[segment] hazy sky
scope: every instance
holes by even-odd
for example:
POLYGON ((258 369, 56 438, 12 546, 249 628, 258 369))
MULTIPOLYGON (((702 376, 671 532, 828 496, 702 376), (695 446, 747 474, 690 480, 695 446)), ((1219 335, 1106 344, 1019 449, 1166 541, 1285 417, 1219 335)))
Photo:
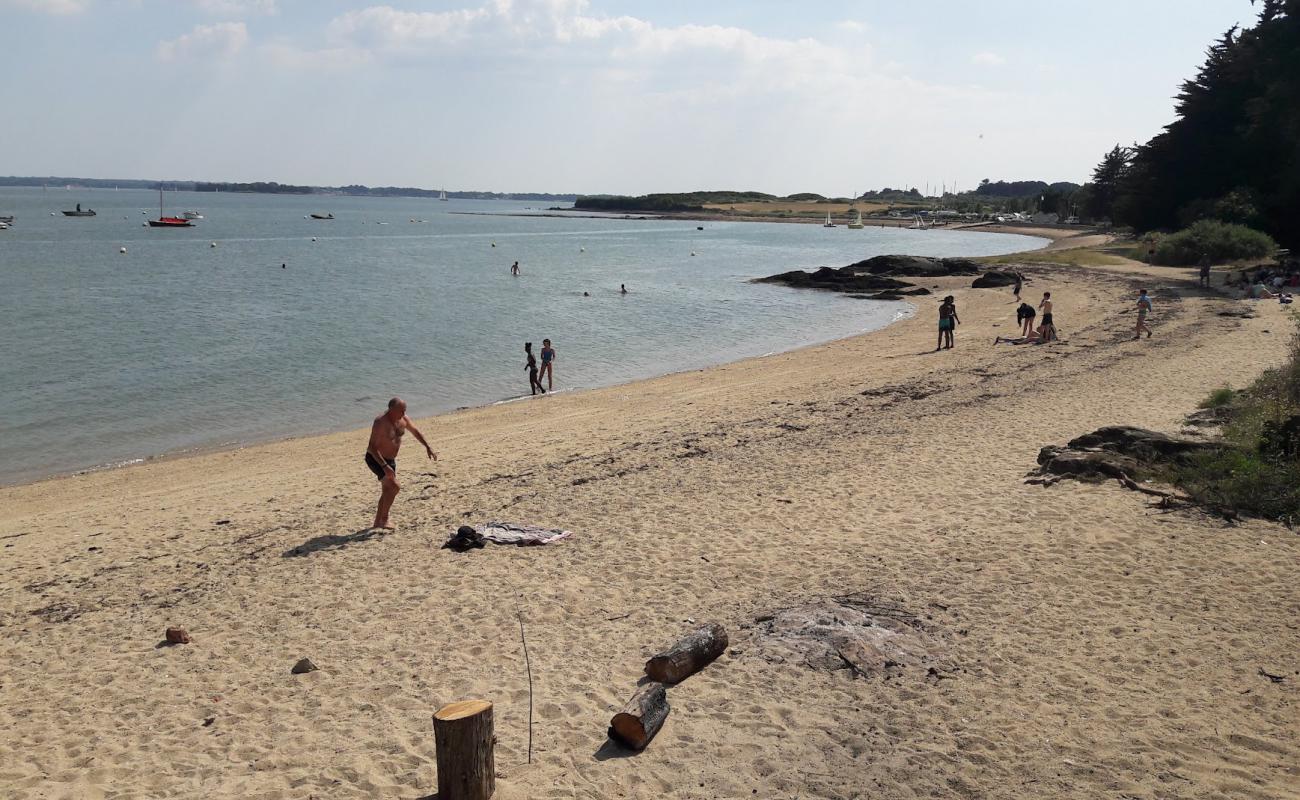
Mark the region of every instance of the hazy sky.
POLYGON ((633 193, 718 188, 845 195, 871 188, 1004 179, 1084 180, 1104 151, 1116 144, 1146 140, 1172 119, 1172 95, 1202 60, 1206 46, 1234 23, 1252 24, 1255 11, 1247 0, 1092 0, 1082 3, 987 0, 780 2, 776 0, 444 0, 371 5, 362 0, 0 0, 0 175, 57 175, 412 186, 517 191, 633 193))

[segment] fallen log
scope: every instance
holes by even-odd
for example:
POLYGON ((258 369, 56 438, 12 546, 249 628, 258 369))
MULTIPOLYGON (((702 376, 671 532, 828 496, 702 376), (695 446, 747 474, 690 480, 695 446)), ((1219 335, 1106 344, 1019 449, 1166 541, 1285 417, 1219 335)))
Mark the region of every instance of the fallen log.
POLYGON ((493 749, 495 742, 493 723, 492 703, 482 700, 467 700, 442 706, 433 716, 436 750, 438 797, 444 800, 488 800, 495 792, 495 774, 493 749))
POLYGON ((611 718, 609 736, 636 750, 644 749, 653 738, 662 726, 670 710, 667 700, 666 689, 662 683, 652 681, 642 685, 624 707, 611 718))
POLYGON ((668 684, 678 683, 701 669, 725 651, 728 645, 728 635, 722 625, 715 623, 708 623, 694 630, 681 639, 669 649, 654 656, 646 662, 645 672, 652 680, 668 684))

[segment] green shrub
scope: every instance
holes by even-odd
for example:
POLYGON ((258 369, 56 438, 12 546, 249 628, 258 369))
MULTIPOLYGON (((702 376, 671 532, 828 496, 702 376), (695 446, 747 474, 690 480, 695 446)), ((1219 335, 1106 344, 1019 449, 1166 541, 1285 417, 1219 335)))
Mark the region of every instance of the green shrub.
POLYGON ((1215 390, 1199 404, 1199 408, 1220 408, 1230 405, 1234 397, 1234 393, 1230 386, 1225 386, 1215 390))
POLYGON ((1211 220, 1201 220, 1182 230, 1160 240, 1155 249, 1154 262, 1163 265, 1196 265, 1205 254, 1215 263, 1246 259, 1256 259, 1268 257, 1277 250, 1277 243, 1265 233, 1241 225, 1211 220))

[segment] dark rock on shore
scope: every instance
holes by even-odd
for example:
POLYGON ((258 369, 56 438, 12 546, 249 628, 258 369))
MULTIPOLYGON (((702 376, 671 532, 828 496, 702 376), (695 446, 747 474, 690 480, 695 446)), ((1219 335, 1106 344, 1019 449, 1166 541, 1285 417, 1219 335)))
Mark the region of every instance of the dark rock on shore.
POLYGON ((972 275, 978 274, 981 268, 977 263, 964 259, 939 259, 908 256, 887 255, 875 257, 840 268, 822 267, 812 272, 797 270, 757 279, 756 282, 781 284, 797 288, 807 288, 860 294, 869 293, 869 298, 895 300, 903 297, 930 294, 929 290, 898 280, 898 276, 927 278, 972 275))
POLYGON ((1185 462, 1196 454, 1224 449, 1221 443, 1171 436, 1158 432, 1127 426, 1108 426, 1072 440, 1065 447, 1047 446, 1041 449, 1037 460, 1040 466, 1034 474, 1041 476, 1062 476, 1087 481, 1100 481, 1110 479, 1142 479, 1153 472, 1160 474, 1159 468, 1185 462))
POLYGON ((1009 271, 995 270, 987 272, 983 275, 977 278, 972 284, 972 288, 996 288, 1014 285, 1019 278, 1017 273, 1009 271))
POLYGON ((896 255, 882 255, 852 264, 841 269, 876 275, 911 277, 934 277, 975 275, 980 272, 980 265, 972 260, 955 258, 938 259, 925 257, 896 255))

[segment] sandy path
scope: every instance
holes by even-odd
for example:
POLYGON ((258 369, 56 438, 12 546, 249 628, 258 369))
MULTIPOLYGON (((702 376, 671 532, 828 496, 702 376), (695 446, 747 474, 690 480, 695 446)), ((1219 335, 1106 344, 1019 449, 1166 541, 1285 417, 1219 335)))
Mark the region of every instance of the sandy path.
POLYGON ((1015 328, 1009 291, 958 289, 959 350, 933 355, 933 308, 883 332, 783 355, 619 387, 437 417, 422 423, 444 459, 432 465, 405 451, 394 535, 357 533, 371 515, 376 486, 360 462, 364 433, 312 438, 0 490, 0 782, 7 797, 427 797, 435 790, 430 712, 448 700, 480 695, 497 703, 499 797, 1111 797, 1300 797, 1298 537, 1271 523, 1231 527, 1193 513, 1157 513, 1138 496, 1112 486, 1024 486, 1038 449, 1104 424, 1129 423, 1170 430, 1214 386, 1244 384, 1282 355, 1289 325, 1276 305, 1245 321, 1214 313, 1236 302, 1200 295, 1180 278, 1141 279, 1157 288, 1156 339, 1128 343, 1130 273, 1033 269, 1028 294, 1051 288, 1066 344, 1036 348, 990 347, 993 336, 1015 328), (946 644, 950 673, 863 679, 758 659, 742 625, 762 611, 849 590, 889 597, 929 620, 946 644), (686 618, 722 620, 733 632, 733 652, 671 693, 674 712, 647 753, 614 758, 602 747, 609 714, 632 691, 644 657, 686 627, 686 618), (436 547, 459 522, 492 517, 561 525, 578 533, 556 547, 449 553, 436 547), (536 682, 535 764, 525 766, 527 699, 515 602, 523 608, 536 682), (187 626, 193 645, 155 648, 167 624, 187 626), (288 674, 302 655, 323 667, 309 676, 288 674), (1275 685, 1259 669, 1288 676, 1275 685))

